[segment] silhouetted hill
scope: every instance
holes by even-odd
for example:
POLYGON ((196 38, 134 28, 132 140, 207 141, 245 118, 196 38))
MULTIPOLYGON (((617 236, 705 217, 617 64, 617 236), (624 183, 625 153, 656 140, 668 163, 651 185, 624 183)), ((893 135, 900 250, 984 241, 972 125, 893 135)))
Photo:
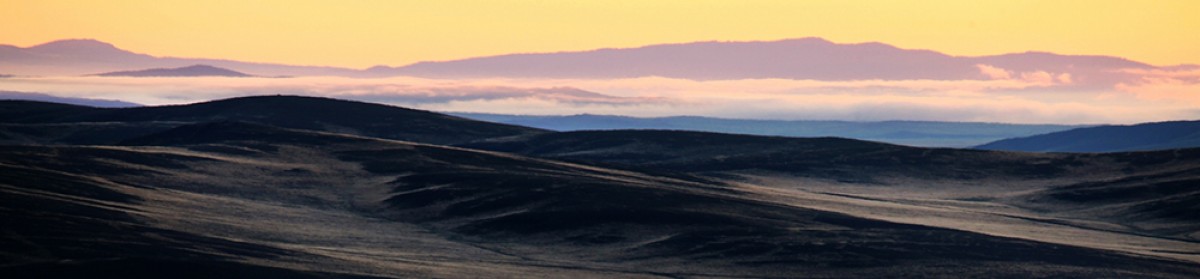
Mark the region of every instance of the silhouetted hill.
POLYGON ((121 71, 96 74, 97 76, 120 77, 251 77, 251 75, 227 69, 215 67, 207 65, 193 65, 189 66, 176 68, 159 68, 130 71, 121 71))
POLYGON ((1001 140, 975 147, 979 149, 1039 152, 1110 152, 1171 149, 1180 148, 1200 147, 1200 121, 1173 121, 1169 122, 1148 123, 1124 126, 1102 126, 1076 129, 1026 137, 1001 140))
POLYGON ((539 133, 544 132, 538 129, 477 121, 430 112, 377 104, 313 97, 287 96, 260 96, 228 99, 185 105, 108 109, 103 109, 47 104, 28 104, 21 102, 0 102, 0 116, 7 116, 3 122, 18 124, 37 124, 91 122, 147 123, 152 122, 188 122, 192 123, 231 120, 251 122, 289 128, 336 132, 383 138, 443 144, 464 142, 479 139, 539 133))
POLYGON ((684 130, 774 136, 803 137, 840 137, 916 146, 955 147, 966 147, 1002 139, 1054 132, 1079 127, 1066 125, 1038 125, 958 122, 904 121, 863 122, 841 121, 819 121, 801 120, 797 121, 775 120, 729 119, 689 116, 645 118, 605 115, 538 116, 469 113, 450 113, 459 116, 487 121, 561 131, 639 129, 653 129, 684 130))

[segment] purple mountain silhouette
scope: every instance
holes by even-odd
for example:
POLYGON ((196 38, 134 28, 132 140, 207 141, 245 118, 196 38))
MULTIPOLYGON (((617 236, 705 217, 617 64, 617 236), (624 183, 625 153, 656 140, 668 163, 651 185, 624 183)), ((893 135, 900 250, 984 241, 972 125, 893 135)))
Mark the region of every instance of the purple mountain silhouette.
POLYGON ((26 48, 0 45, 0 72, 18 75, 76 75, 136 68, 159 68, 201 64, 237 69, 264 75, 320 75, 374 77, 406 75, 424 77, 624 78, 654 76, 700 80, 766 78, 832 80, 894 80, 917 79, 942 80, 989 79, 1007 76, 1020 79, 1023 74, 1044 72, 1059 81, 1069 81, 1076 88, 1108 87, 1141 78, 1127 70, 1182 69, 1197 67, 1193 65, 1160 67, 1112 56, 1087 56, 1032 52, 985 56, 953 56, 933 51, 903 49, 880 43, 838 44, 817 37, 775 41, 735 42, 705 42, 656 45, 623 49, 602 49, 587 51, 505 55, 436 62, 422 62, 400 67, 379 66, 364 70, 328 67, 313 67, 241 62, 224 60, 157 57, 125 51, 106 43, 92 40, 64 40, 26 48), (1003 71, 989 74, 981 70, 982 64, 1003 71))
POLYGON ((603 49, 588 51, 535 54, 515 54, 437 62, 423 62, 401 67, 375 67, 367 70, 378 75, 405 75, 431 77, 540 77, 563 78, 624 78, 654 76, 700 80, 766 78, 830 80, 897 80, 918 79, 941 80, 985 79, 996 78, 981 72, 980 65, 1002 68, 1019 77, 1021 73, 1045 72, 1054 75, 1068 74, 1077 87, 1104 87, 1138 78, 1122 71, 1129 69, 1154 69, 1158 67, 1117 57, 1064 55, 1041 52, 1032 52, 976 57, 948 55, 933 51, 903 49, 880 43, 838 44, 817 37, 761 42, 706 42, 656 45, 625 49, 603 49))
POLYGON ((7 91, 0 91, 0 100, 25 100, 47 102, 97 107, 137 107, 143 105, 134 103, 116 100, 110 100, 83 98, 53 96, 48 94, 25 92, 7 91))
POLYGON ((104 69, 108 66, 118 64, 141 65, 154 62, 155 58, 150 56, 123 51, 110 44, 92 40, 62 40, 26 48, 22 48, 10 46, 0 46, 0 68, 5 72, 20 75, 31 75, 62 74, 76 71, 94 69, 104 69))
POLYGON ((56 41, 26 48, 17 47, 9 45, 0 45, 0 72, 16 75, 86 75, 124 70, 134 68, 170 68, 191 65, 210 65, 215 67, 239 69, 244 71, 274 76, 309 76, 318 75, 349 76, 358 74, 359 70, 331 67, 300 66, 260 63, 255 63, 215 59, 199 59, 164 57, 159 57, 122 50, 108 43, 87 39, 73 39, 56 41))
POLYGON ((193 65, 191 66, 176 68, 160 68, 132 71, 122 71, 97 74, 99 76, 114 76, 137 77, 202 77, 209 76, 232 77, 251 77, 252 75, 247 74, 227 69, 205 65, 193 65))
POLYGON ((121 50, 110 44, 93 40, 88 40, 74 39, 72 40, 66 40, 56 41, 31 47, 25 50, 34 57, 43 59, 54 58, 62 58, 75 59, 79 61, 122 61, 132 59, 146 59, 153 58, 147 55, 140 55, 121 50))
POLYGON ((879 43, 849 44, 837 44, 817 38, 808 38, 768 42, 706 42, 658 45, 627 49, 603 49, 590 51, 541 54, 515 54, 441 62, 424 62, 398 68, 375 67, 372 71, 393 74, 454 77, 479 77, 500 75, 516 77, 607 78, 624 78, 652 76, 706 80, 713 79, 776 78, 833 80, 872 79, 958 79, 981 78, 979 72, 972 62, 935 52, 923 50, 906 50, 879 43))

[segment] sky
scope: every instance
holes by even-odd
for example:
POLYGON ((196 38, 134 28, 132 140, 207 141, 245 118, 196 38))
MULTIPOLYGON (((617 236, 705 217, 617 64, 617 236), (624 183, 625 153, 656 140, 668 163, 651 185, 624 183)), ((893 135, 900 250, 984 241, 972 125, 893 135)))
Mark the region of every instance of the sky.
POLYGON ((820 37, 839 43, 882 42, 910 49, 929 49, 955 55, 986 55, 1036 50, 1067 54, 1090 54, 1118 56, 1157 65, 1200 64, 1200 37, 1191 33, 1200 29, 1200 1, 1187 0, 1131 1, 1086 0, 1033 1, 1015 0, 993 1, 930 0, 922 1, 814 1, 606 0, 602 1, 468 0, 413 1, 393 0, 318 1, 302 0, 208 1, 120 0, 98 1, 0 0, 0 44, 28 46, 66 38, 90 38, 108 42, 132 51, 165 56, 219 58, 248 61, 361 68, 514 53, 548 52, 700 41, 741 41, 820 37))

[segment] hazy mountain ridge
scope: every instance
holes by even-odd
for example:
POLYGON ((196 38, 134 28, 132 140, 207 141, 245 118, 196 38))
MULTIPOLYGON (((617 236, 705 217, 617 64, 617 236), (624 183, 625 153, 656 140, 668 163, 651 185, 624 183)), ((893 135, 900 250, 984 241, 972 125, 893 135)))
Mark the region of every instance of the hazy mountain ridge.
POLYGON ((700 80, 762 78, 830 80, 893 80, 916 79, 943 80, 979 80, 997 78, 981 71, 980 65, 997 67, 1018 77, 1023 73, 1045 72, 1056 75, 1069 74, 1074 87, 1110 87, 1116 83, 1138 81, 1139 76, 1122 71, 1130 69, 1175 69, 1189 65, 1159 67, 1122 58, 1106 56, 1064 55, 1041 52, 1029 52, 975 57, 946 55, 935 51, 902 49, 882 43, 837 44, 817 37, 774 41, 732 42, 702 42, 654 45, 634 48, 551 53, 515 54, 447 61, 421 62, 399 67, 377 66, 362 70, 332 67, 296 66, 223 60, 158 57, 121 50, 110 44, 92 40, 63 40, 26 48, 7 46, 0 48, 0 72, 22 75, 79 75, 133 68, 164 68, 203 64, 272 76, 305 76, 320 75, 370 77, 406 75, 424 77, 624 78, 654 76, 700 80))
POLYGON ((140 104, 117 100, 108 100, 84 98, 59 97, 46 94, 26 92, 0 91, 0 100, 24 100, 45 102, 76 105, 95 107, 133 107, 142 106, 140 104))
POLYGON ((1169 122, 1146 123, 1131 125, 1110 125, 1082 128, 1026 137, 1001 140, 977 146, 977 149, 1040 152, 1110 152, 1155 150, 1200 147, 1200 121, 1167 121, 1169 122))
POLYGON ((977 77, 977 71, 962 71, 975 66, 966 62, 953 61, 950 56, 928 50, 904 50, 880 43, 836 44, 817 38, 806 38, 768 42, 705 42, 653 45, 634 48, 551 53, 515 54, 436 62, 423 62, 393 69, 375 68, 377 72, 423 76, 478 77, 491 76, 577 78, 627 78, 653 76, 706 80, 717 79, 778 78, 833 80, 868 79, 859 77, 861 73, 875 74, 877 79, 969 79, 977 77), (912 71, 896 71, 895 67, 903 67, 912 71), (921 68, 912 67, 919 63, 926 64, 921 68))
POLYGON ((318 66, 300 66, 237 61, 220 59, 182 58, 154 56, 122 50, 111 44, 91 39, 70 39, 51 42, 26 48, 4 45, 0 49, 0 72, 21 75, 85 75, 124 70, 132 68, 172 68, 199 64, 232 69, 272 76, 317 76, 330 75, 337 76, 352 75, 357 71, 343 68, 318 66))
POLYGON ((121 77, 204 77, 208 76, 227 77, 252 77, 252 75, 247 74, 228 69, 199 64, 190 66, 175 68, 157 68, 141 70, 123 71, 111 72, 96 74, 98 76, 121 77))
POLYGON ((759 78, 773 78, 809 80, 984 80, 997 78, 980 67, 997 67, 1016 77, 1041 71, 1052 75, 1069 74, 1069 86, 1083 88, 1109 88, 1118 83, 1138 82, 1140 77, 1123 71, 1133 69, 1160 69, 1158 67, 1118 57, 1089 55, 1064 55, 1042 52, 1030 52, 983 56, 952 56, 928 50, 903 49, 881 43, 838 44, 819 38, 803 38, 773 41, 733 42, 703 42, 655 45, 623 49, 603 49, 587 51, 504 55, 435 62, 422 62, 397 68, 377 67, 368 70, 384 75, 407 75, 437 77, 515 77, 578 78, 627 78, 653 76, 699 80, 721 80, 759 78))
POLYGON ((905 121, 864 122, 803 120, 790 121, 780 120, 731 119, 691 116, 660 117, 646 118, 606 115, 532 116, 472 113, 449 113, 454 115, 481 120, 560 131, 638 129, 681 130, 773 136, 806 137, 841 137, 918 146, 965 147, 996 140, 1055 132, 1080 127, 1069 125, 1039 125, 961 122, 905 121))

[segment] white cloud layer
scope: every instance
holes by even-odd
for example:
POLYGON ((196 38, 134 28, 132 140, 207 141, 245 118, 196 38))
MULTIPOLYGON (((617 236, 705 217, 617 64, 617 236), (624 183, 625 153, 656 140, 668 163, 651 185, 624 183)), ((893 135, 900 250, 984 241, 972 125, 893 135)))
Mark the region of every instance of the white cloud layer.
POLYGON ((722 117, 781 119, 898 120, 974 121, 1023 123, 1127 123, 1195 118, 1200 101, 1200 86, 1190 72, 1149 74, 1141 83, 1121 84, 1111 90, 1094 91, 1059 90, 1055 88, 1072 83, 1070 75, 1044 72, 1014 72, 986 65, 977 65, 992 80, 880 80, 836 81, 761 79, 701 81, 655 77, 624 79, 432 79, 403 77, 380 79, 316 77, 284 78, 150 78, 82 77, 0 78, 0 90, 48 93, 59 96, 125 100, 150 105, 188 103, 236 96, 282 94, 335 97, 385 103, 431 110, 520 114, 614 114, 640 116, 698 115, 722 117))

